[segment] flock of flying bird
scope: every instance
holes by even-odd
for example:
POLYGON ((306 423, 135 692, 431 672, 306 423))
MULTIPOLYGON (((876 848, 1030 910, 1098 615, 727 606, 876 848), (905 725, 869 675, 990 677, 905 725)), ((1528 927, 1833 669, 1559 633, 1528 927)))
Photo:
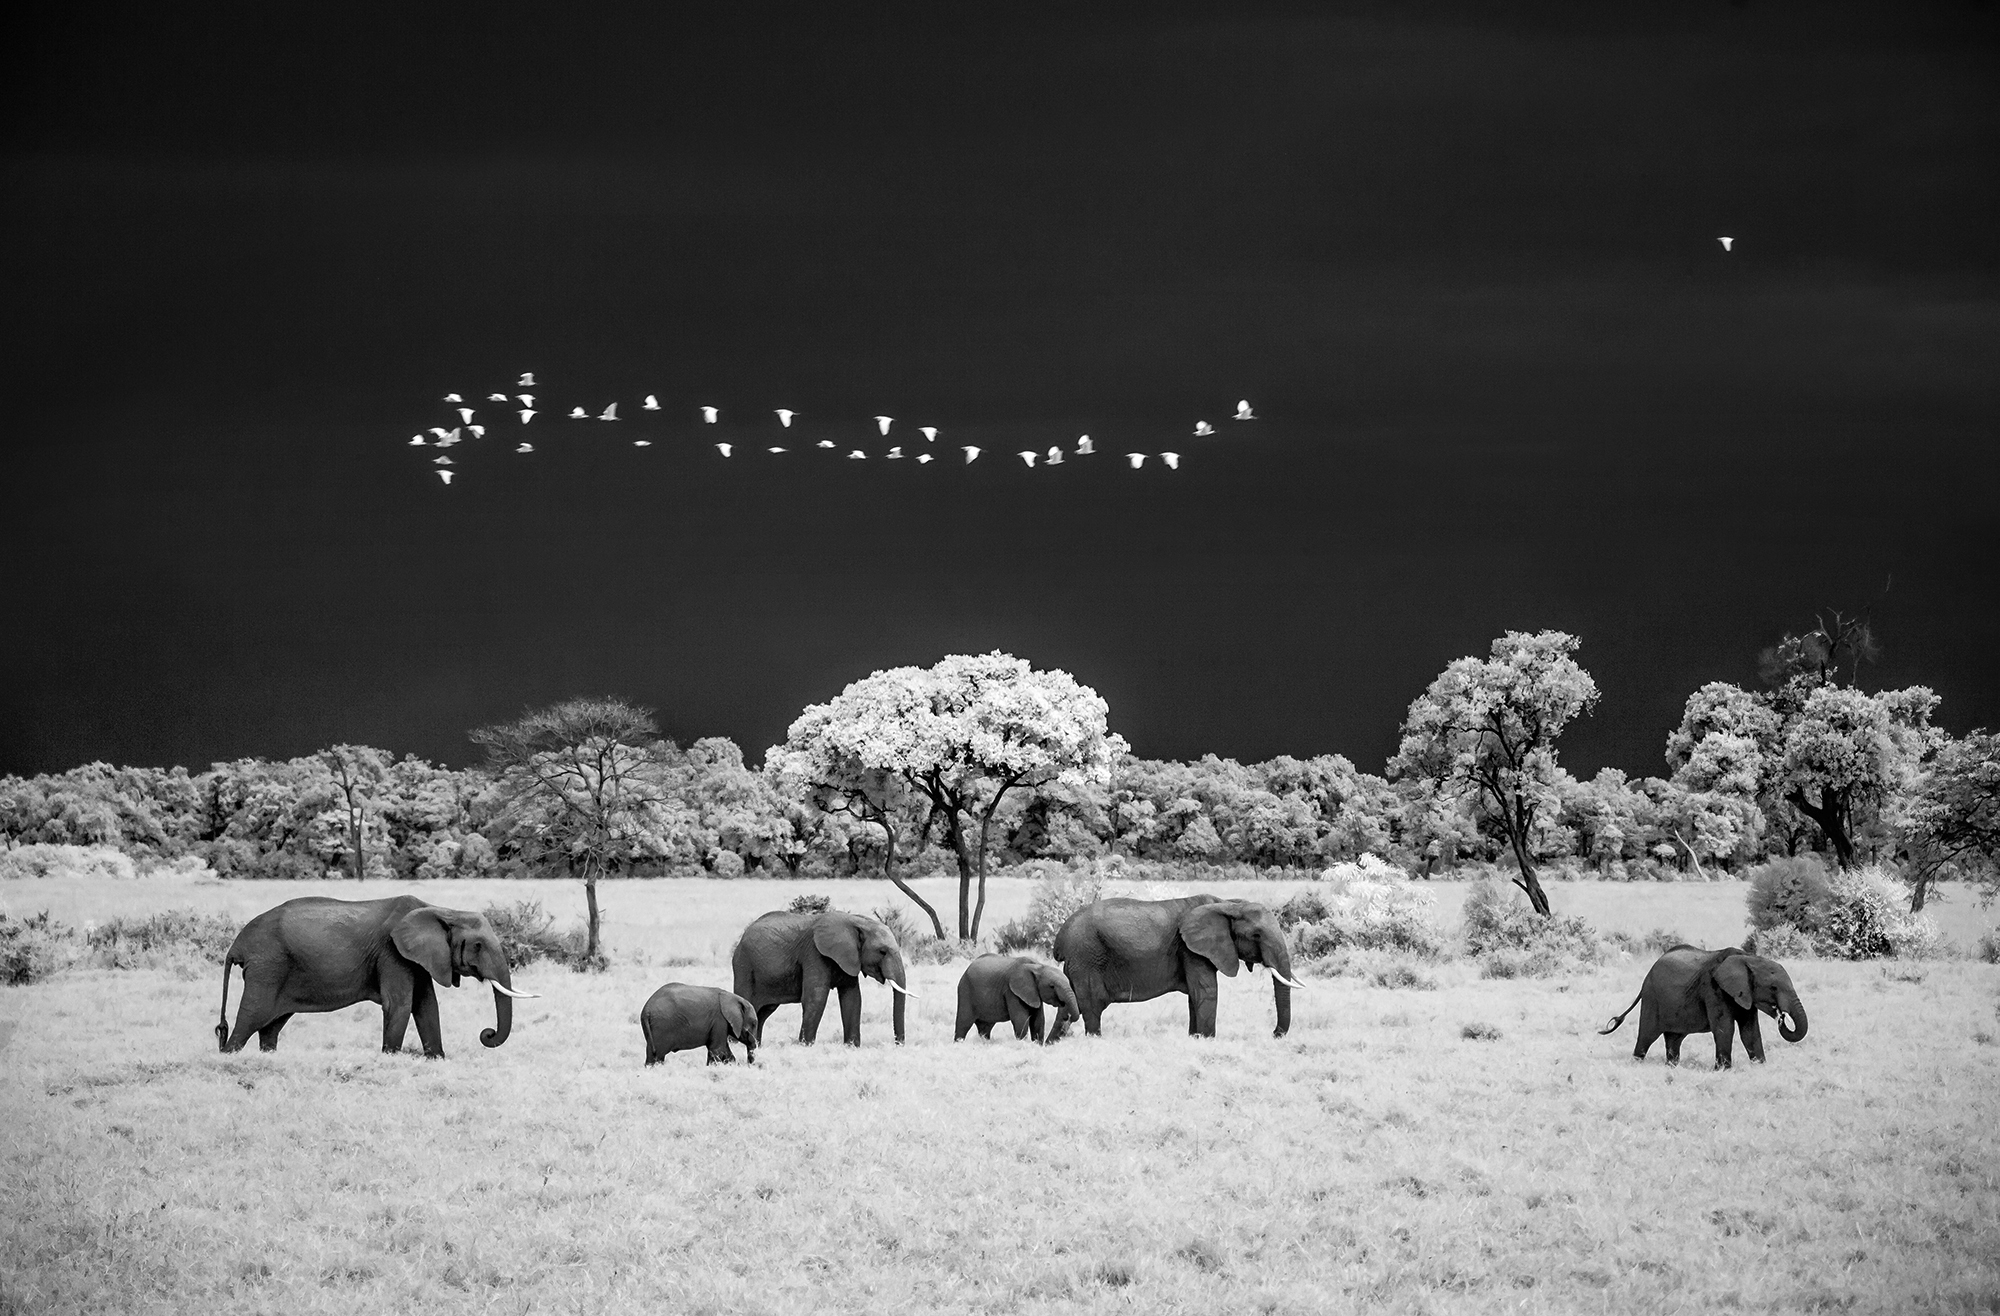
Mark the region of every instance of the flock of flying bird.
MULTIPOLYGON (((447 450, 468 438, 484 438, 487 426, 475 422, 477 408, 458 392, 445 394, 443 400, 457 409, 461 424, 451 427, 435 426, 410 438, 407 446, 430 446, 447 450)), ((1060 446, 1051 446, 1044 452, 1026 450, 1015 453, 1029 467, 1062 465, 1068 457, 1092 456, 1096 450, 1089 435, 1085 433, 1068 453, 1060 446)), ((542 413, 536 409, 536 394, 493 392, 485 400, 515 412, 523 426, 542 413)), ((1123 454, 1131 470, 1141 469, 1149 457, 1156 457, 1168 468, 1178 470, 1181 459, 1179 452, 1167 451, 1154 454, 1134 452, 1123 454)), ((436 474, 447 487, 454 479, 456 460, 445 450, 432 459, 436 474)), ((783 408, 774 410, 782 429, 790 429, 801 412, 783 408)), ((1252 422, 1257 418, 1248 400, 1242 400, 1231 420, 1252 422)), ((594 417, 600 421, 619 421, 618 402, 612 402, 594 417)), ((720 408, 704 405, 699 408, 704 423, 720 423, 720 408)), ((1218 432, 1207 420, 1197 421, 1191 435, 1206 438, 1218 432)), ((966 465, 978 459, 984 450, 975 445, 959 445, 966 465)), ((888 437, 895 418, 880 414, 874 418, 881 436, 888 437)), ((915 427, 927 444, 934 444, 940 431, 936 426, 915 427)), ((724 459, 733 456, 738 443, 716 441, 713 445, 724 459)), ((532 372, 521 374, 515 386, 518 390, 538 387, 532 372)), ((576 406, 566 414, 570 420, 588 420, 593 418, 584 407, 576 406)), ((662 411, 656 396, 648 394, 641 406, 642 411, 662 411)), ((887 460, 904 459, 903 445, 895 445, 882 456, 887 460)), ((536 445, 524 439, 512 449, 517 454, 533 453, 536 445)), ((918 465, 936 460, 929 450, 919 450, 913 456, 918 465)), ((867 460, 869 453, 856 447, 846 454, 849 460, 867 460)), ((786 446, 774 445, 765 447, 768 454, 782 454, 791 450, 786 446)), ((819 439, 816 448, 838 449, 831 439, 819 439)), ((634 447, 652 447, 651 439, 633 439, 634 447)))

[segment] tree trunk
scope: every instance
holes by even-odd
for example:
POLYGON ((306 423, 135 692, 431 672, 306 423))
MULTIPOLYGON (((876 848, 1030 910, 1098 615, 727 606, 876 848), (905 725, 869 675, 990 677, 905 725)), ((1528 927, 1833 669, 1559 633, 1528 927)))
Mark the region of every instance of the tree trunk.
POLYGON ((1546 918, 1552 917, 1551 909, 1545 893, 1539 882, 1534 866, 1527 854, 1525 845, 1519 837, 1512 837, 1512 846, 1519 870, 1515 884, 1527 894, 1536 913, 1546 918))
POLYGON ((960 941, 970 939, 972 869, 958 812, 954 807, 947 812, 947 835, 956 855, 959 871, 958 931, 960 941))
POLYGON ((992 814, 990 809, 982 818, 981 823, 977 873, 978 886, 977 901, 973 914, 967 939, 977 938, 986 901, 987 863, 988 835, 992 814))
POLYGON ((1816 824, 1834 849, 1838 866, 1844 870, 1855 867, 1855 850, 1851 839, 1847 834, 1844 801, 1827 791, 1822 789, 1820 804, 1813 804, 1807 801, 1802 790, 1794 790, 1786 798, 1816 824))
POLYGON ((599 939, 600 915, 596 889, 597 873, 595 864, 587 858, 584 867, 584 879, 587 908, 587 941, 585 958, 587 967, 596 968, 600 962, 599 939))
POLYGON ((919 907, 931 920, 935 934, 939 940, 944 940, 946 935, 940 917, 934 908, 900 878, 894 871, 895 848, 893 832, 885 817, 876 819, 883 826, 885 834, 885 874, 896 887, 919 907))
POLYGON ((360 811, 350 807, 350 835, 353 858, 353 876, 356 881, 363 880, 365 873, 365 862, 363 836, 365 820, 360 811))
POLYGON ((1912 882, 1910 908, 1912 914, 1921 913, 1924 909, 1929 888, 1934 880, 1934 872, 1920 870, 1912 882))

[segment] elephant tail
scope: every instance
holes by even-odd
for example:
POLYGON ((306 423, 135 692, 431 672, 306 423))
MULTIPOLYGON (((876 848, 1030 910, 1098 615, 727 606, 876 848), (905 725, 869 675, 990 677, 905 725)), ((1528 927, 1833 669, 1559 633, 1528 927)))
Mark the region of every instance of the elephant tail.
POLYGON ((225 957, 222 984, 222 995, 218 1023, 215 1030, 219 1046, 226 1046, 229 1030, 228 1026, 227 1007, 230 985, 230 975, 235 962, 233 958, 225 957))
POLYGON ((1637 1007, 1644 994, 1643 986, 1641 992, 1624 1011, 1612 1017, 1606 1025, 1598 1030, 1600 1035, 1610 1034, 1620 1027, 1633 1008, 1637 1007))

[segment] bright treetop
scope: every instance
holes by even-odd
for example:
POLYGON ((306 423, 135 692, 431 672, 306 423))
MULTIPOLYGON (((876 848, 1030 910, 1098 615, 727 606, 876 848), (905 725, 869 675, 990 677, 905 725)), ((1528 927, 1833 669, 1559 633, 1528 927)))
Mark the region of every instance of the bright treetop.
POLYGON ((1036 671, 1025 661, 997 652, 974 656, 951 655, 929 669, 906 667, 880 671, 852 684, 829 704, 808 707, 767 761, 779 761, 794 790, 880 824, 891 835, 898 819, 921 813, 920 838, 938 832, 957 857, 960 877, 959 937, 976 937, 985 902, 985 883, 992 818, 1010 791, 1037 793, 1056 786, 1079 792, 1108 786, 1113 760, 1126 749, 1122 739, 1108 732, 1106 701, 1062 670, 1036 671), (978 886, 977 905, 971 902, 975 874, 978 886))
POLYGON ((1515 880, 1543 916, 1551 912, 1535 871, 1532 843, 1537 814, 1556 812, 1559 775, 1554 741, 1572 720, 1593 708, 1600 695, 1590 675, 1570 657, 1581 642, 1559 630, 1531 634, 1511 631, 1494 641, 1488 658, 1468 657, 1453 661, 1410 706, 1397 753, 1390 762, 1390 776, 1420 778, 1471 801, 1481 823, 1498 831, 1513 851, 1520 872, 1515 880))

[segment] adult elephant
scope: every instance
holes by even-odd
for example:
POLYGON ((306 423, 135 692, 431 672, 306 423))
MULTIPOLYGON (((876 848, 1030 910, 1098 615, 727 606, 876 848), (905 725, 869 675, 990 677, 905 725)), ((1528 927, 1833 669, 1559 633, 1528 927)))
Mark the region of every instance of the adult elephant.
POLYGON ((762 915, 747 926, 732 954, 734 992, 755 1005, 759 1030, 779 1005, 797 1003, 802 1006, 801 1044, 814 1043, 829 991, 837 991, 845 1044, 860 1046, 861 980, 865 975, 889 986, 893 991, 892 1024, 896 1043, 905 1041, 905 999, 913 995, 907 990, 904 964, 896 938, 879 919, 831 908, 818 913, 776 911, 762 915))
POLYGON ((1665 1034, 1667 1064, 1678 1065, 1682 1040, 1688 1034, 1705 1030, 1714 1034, 1717 1069, 1731 1067, 1733 1033, 1740 1028, 1749 1058, 1762 1064, 1765 1058, 1757 1014, 1760 1010, 1778 1020, 1780 1035, 1789 1043, 1805 1038, 1809 1020, 1786 970, 1778 962, 1731 947, 1713 952, 1681 944, 1665 952, 1650 969, 1634 1002, 1599 1030, 1604 1035, 1616 1030, 1635 1006, 1641 1008, 1634 1058, 1644 1059, 1655 1039, 1665 1034))
POLYGON ((759 1032, 755 1009, 747 999, 719 988, 671 982, 657 989, 642 1008, 640 1019, 647 1067, 661 1063, 668 1053, 705 1047, 708 1065, 734 1063, 731 1040, 743 1042, 747 1063, 754 1064, 759 1032))
POLYGON ((1234 977, 1240 964, 1268 966, 1273 974, 1277 1037, 1285 1036, 1290 1024, 1290 989, 1296 987, 1287 940, 1274 915, 1264 905, 1242 900, 1222 900, 1204 894, 1169 900, 1102 899, 1074 911, 1057 933, 1053 949, 1075 992, 1087 1034, 1100 1035, 1102 1010, 1110 1003, 1148 1000, 1173 991, 1189 995, 1189 1035, 1214 1037, 1218 973, 1234 977))
POLYGON ((1036 1044, 1044 1043, 1045 1006, 1057 1007, 1055 1024, 1045 1037, 1051 1043, 1060 1039, 1069 1024, 1080 1016, 1077 998, 1065 974, 1054 966, 1035 959, 987 953, 970 961, 958 984, 958 1008, 954 1040, 961 1040, 976 1026, 982 1038, 990 1038, 995 1023, 1011 1022, 1017 1039, 1031 1037, 1036 1044))
POLYGON ((410 895, 369 901, 306 897, 290 900, 253 918, 236 936, 225 958, 221 1019, 215 1031, 222 1052, 238 1051, 254 1031, 264 1052, 275 1050, 279 1034, 295 1013, 334 1011, 368 1000, 382 1005, 384 1052, 399 1052, 413 1016, 426 1057, 444 1057, 434 983, 456 987, 464 974, 488 983, 494 991, 496 1027, 481 1031, 483 1045, 498 1048, 511 1033, 512 998, 535 995, 512 989, 509 968, 496 932, 481 914, 433 906, 410 895), (227 1004, 231 968, 242 966, 243 990, 234 1031, 228 1029, 227 1004))

